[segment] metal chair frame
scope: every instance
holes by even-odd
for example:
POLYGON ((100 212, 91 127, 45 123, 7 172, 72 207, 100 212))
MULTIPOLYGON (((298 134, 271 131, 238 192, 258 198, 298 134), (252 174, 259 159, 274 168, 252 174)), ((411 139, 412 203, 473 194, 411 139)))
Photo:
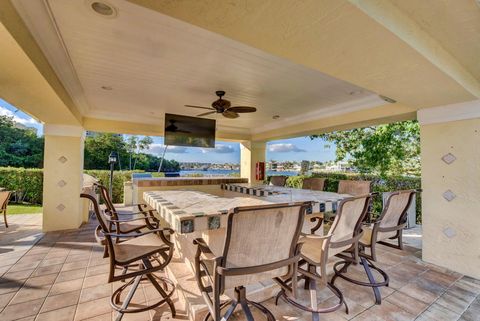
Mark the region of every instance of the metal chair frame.
POLYGON ((118 234, 111 231, 109 224, 112 221, 109 216, 101 212, 97 201, 95 197, 89 194, 82 193, 79 197, 89 199, 93 205, 95 214, 99 222, 99 226, 104 237, 104 242, 107 249, 110 263, 108 282, 125 281, 131 279, 112 293, 110 303, 112 308, 118 312, 115 320, 120 321, 125 313, 137 313, 146 311, 167 303, 174 318, 176 314, 176 310, 171 297, 175 289, 174 283, 166 277, 158 277, 152 273, 163 270, 169 264, 173 256, 174 249, 174 245, 169 239, 174 232, 171 228, 162 228, 150 230, 146 232, 129 234, 118 234), (115 243, 112 238, 123 239, 141 237, 150 234, 156 234, 165 246, 160 247, 136 257, 121 262, 116 259, 115 252, 115 243), (144 307, 138 308, 130 308, 128 307, 138 287, 142 281, 150 281, 160 294, 161 299, 154 303, 144 307), (123 291, 129 287, 131 288, 122 304, 120 306, 120 297, 123 291), (122 273, 118 275, 114 274, 117 267, 122 268, 122 273), (126 269, 136 267, 136 269, 128 273, 126 269), (156 266, 152 265, 152 261, 157 262, 156 266))
MULTIPOLYGON (((310 308, 296 301, 294 296, 287 296, 283 288, 277 295, 275 301, 277 305, 280 298, 282 298, 287 302, 300 309, 312 313, 312 320, 316 321, 320 319, 320 314, 333 312, 339 309, 344 305, 348 315, 349 309, 341 291, 336 287, 332 281, 328 282, 326 268, 329 258, 328 249, 341 248, 347 246, 351 246, 341 253, 336 254, 335 256, 354 263, 358 262, 359 258, 359 249, 358 245, 363 233, 361 229, 361 225, 367 214, 369 204, 371 199, 371 195, 365 195, 345 199, 340 202, 336 217, 327 235, 317 239, 323 239, 322 245, 327 250, 322 252, 320 262, 314 262, 303 256, 298 265, 299 278, 305 280, 304 290, 310 290, 311 304, 310 308), (343 208, 347 202, 356 200, 361 198, 365 198, 365 203, 361 214, 355 225, 351 238, 334 241, 331 240, 335 233, 335 230, 340 220, 344 214, 343 208), (318 304, 316 296, 317 286, 317 281, 328 288, 339 300, 337 304, 326 308, 318 308, 318 304), (316 272, 319 267, 320 273, 316 272), (307 268, 302 268, 305 264, 307 268)), ((295 285, 294 283, 289 284, 287 279, 287 283, 292 291, 295 285)))
POLYGON ((333 284, 338 276, 339 277, 354 284, 362 286, 371 287, 374 293, 376 304, 381 304, 381 294, 378 287, 389 286, 389 277, 387 273, 380 268, 376 266, 373 262, 377 261, 376 248, 377 243, 390 247, 403 250, 403 242, 402 238, 403 230, 407 224, 407 212, 416 194, 417 190, 406 190, 404 191, 397 191, 390 194, 379 218, 372 223, 373 225, 370 244, 359 243, 359 251, 360 263, 363 267, 368 279, 368 282, 357 280, 345 275, 348 271, 348 267, 354 262, 346 261, 337 262, 334 266, 335 275, 332 279, 333 284), (383 227, 380 226, 390 206, 390 203, 393 197, 402 193, 410 193, 406 206, 400 211, 397 226, 383 227), (398 245, 392 244, 388 242, 381 241, 377 241, 378 232, 396 232, 394 236, 390 237, 389 239, 398 241, 398 245), (381 276, 383 280, 377 281, 372 273, 372 269, 378 272, 381 276), (370 247, 370 254, 367 254, 366 249, 370 247))
POLYGON ((7 208, 12 192, 10 191, 0 191, 0 195, 1 194, 5 193, 6 195, 5 201, 1 204, 0 205, 0 212, 3 212, 4 218, 5 227, 8 228, 7 215, 7 208))
MULTIPOLYGON (((296 203, 240 207, 232 209, 228 215, 226 235, 224 246, 224 250, 222 256, 215 256, 205 241, 201 238, 194 239, 194 242, 197 246, 195 261, 196 280, 209 311, 203 320, 208 320, 211 316, 214 321, 225 321, 230 318, 238 305, 240 305, 248 321, 255 320, 248 305, 252 305, 258 309, 266 316, 269 321, 277 320, 269 310, 259 303, 251 301, 246 298, 246 294, 244 286, 239 286, 234 288, 235 299, 220 303, 220 296, 225 290, 225 278, 231 276, 235 276, 260 273, 276 269, 287 266, 289 271, 285 277, 295 284, 297 275, 296 271, 298 262, 300 258, 300 245, 298 242, 306 210, 311 205, 310 202, 298 202, 296 203), (290 255, 288 259, 261 265, 241 267, 226 267, 227 260, 233 225, 233 219, 235 215, 243 211, 291 207, 293 206, 300 206, 300 212, 294 237, 290 249, 290 255), (207 265, 213 263, 213 275, 209 275, 207 265), (221 309, 230 305, 225 315, 221 318, 221 309), (205 284, 202 279, 205 275, 208 279, 209 284, 205 284)), ((291 290, 281 278, 273 279, 283 288, 294 296, 295 287, 291 290)))

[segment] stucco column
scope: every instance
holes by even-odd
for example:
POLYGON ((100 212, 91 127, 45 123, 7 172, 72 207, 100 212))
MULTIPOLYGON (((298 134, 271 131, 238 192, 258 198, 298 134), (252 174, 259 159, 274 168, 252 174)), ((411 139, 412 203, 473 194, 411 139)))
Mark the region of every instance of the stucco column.
POLYGON ((83 220, 83 203, 79 197, 82 187, 82 180, 84 153, 84 129, 76 126, 53 125, 45 124, 44 129, 45 136, 44 159, 43 204, 43 231, 49 231, 78 228, 83 220))
POLYGON ((266 156, 266 142, 259 142, 245 141, 240 143, 240 150, 241 162, 240 166, 242 178, 248 178, 250 183, 259 183, 262 181, 257 181, 255 175, 255 167, 257 162, 265 162, 266 156))
POLYGON ((480 101, 465 103, 420 110, 418 116, 421 127, 422 194, 423 256, 424 260, 476 278, 480 278, 480 136, 480 101))

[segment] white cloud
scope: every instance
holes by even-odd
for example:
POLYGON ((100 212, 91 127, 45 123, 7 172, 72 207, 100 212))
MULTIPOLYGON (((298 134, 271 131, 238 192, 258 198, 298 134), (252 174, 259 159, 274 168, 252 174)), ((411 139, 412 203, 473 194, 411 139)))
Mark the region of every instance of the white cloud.
POLYGON ((13 121, 22 124, 26 126, 33 125, 40 125, 40 123, 36 121, 36 120, 32 118, 27 118, 29 119, 19 117, 17 114, 6 108, 2 106, 0 106, 0 116, 4 116, 13 117, 13 121))
POLYGON ((234 153, 235 151, 233 147, 228 145, 216 145, 215 148, 206 149, 202 149, 202 153, 206 154, 207 153, 211 153, 225 154, 234 153))
MULTIPOLYGON (((165 145, 161 144, 151 144, 149 150, 146 151, 147 153, 160 156, 162 155, 164 151, 165 145)), ((178 146, 168 146, 166 154, 171 154, 169 153, 177 154, 181 154, 188 153, 188 151, 186 147, 178 146)))
POLYGON ((277 152, 281 153, 292 152, 306 152, 306 150, 300 148, 293 144, 289 143, 279 143, 277 144, 272 144, 268 146, 268 151, 271 152, 277 152))

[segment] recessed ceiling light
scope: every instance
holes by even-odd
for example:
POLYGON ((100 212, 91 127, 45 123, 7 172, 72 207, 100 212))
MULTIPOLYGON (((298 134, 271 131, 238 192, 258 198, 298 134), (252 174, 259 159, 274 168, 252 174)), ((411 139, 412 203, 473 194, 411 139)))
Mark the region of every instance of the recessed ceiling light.
POLYGON ((389 97, 381 95, 379 95, 380 98, 389 103, 396 103, 396 100, 393 99, 389 97))
POLYGON ((111 90, 114 89, 110 86, 102 86, 100 87, 104 90, 111 90))
POLYGON ((279 115, 275 115, 271 118, 274 119, 278 119, 281 117, 279 115))
POLYGON ((95 1, 96 2, 92 2, 91 5, 92 9, 97 13, 103 16, 113 16, 116 14, 116 10, 111 6, 103 2, 99 2, 95 1))

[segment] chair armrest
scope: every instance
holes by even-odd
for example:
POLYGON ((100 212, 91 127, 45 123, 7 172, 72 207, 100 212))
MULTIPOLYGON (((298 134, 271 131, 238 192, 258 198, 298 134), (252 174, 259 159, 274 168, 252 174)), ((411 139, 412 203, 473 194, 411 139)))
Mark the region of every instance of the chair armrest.
POLYGON ((217 261, 221 258, 216 256, 215 255, 211 250, 208 245, 203 238, 196 238, 198 239, 194 239, 193 244, 198 246, 198 251, 201 253, 197 253, 203 256, 201 260, 213 261, 217 261))
POLYGON ((175 232, 170 228, 157 228, 159 229, 154 229, 139 233, 120 234, 116 233, 104 233, 105 236, 117 237, 118 238, 126 238, 137 237, 146 235, 154 233, 160 236, 161 239, 169 246, 173 246, 174 244, 168 240, 165 236, 164 232, 169 232, 167 233, 172 234, 175 232))
POLYGON ((140 220, 145 221, 146 217, 138 217, 140 218, 127 219, 123 220, 119 220, 107 219, 109 222, 116 223, 126 223, 134 221, 138 221, 140 220))

